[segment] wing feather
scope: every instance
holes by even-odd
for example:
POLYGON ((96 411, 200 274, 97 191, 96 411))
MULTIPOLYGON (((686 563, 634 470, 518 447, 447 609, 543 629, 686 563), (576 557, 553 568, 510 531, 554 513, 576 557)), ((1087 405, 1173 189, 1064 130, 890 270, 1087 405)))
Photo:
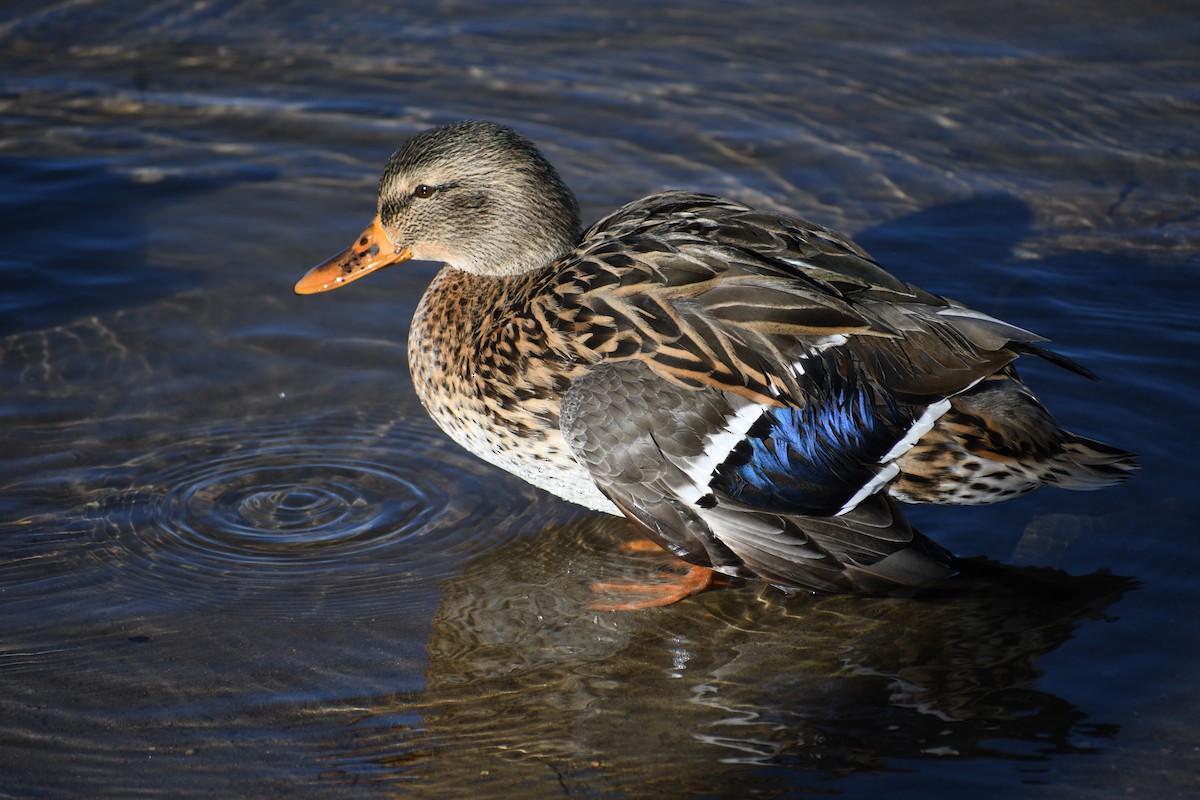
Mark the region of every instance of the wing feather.
POLYGON ((953 573, 950 556, 913 530, 888 497, 876 493, 842 516, 808 516, 791 512, 769 495, 740 495, 719 477, 722 465, 738 459, 737 451, 754 421, 772 410, 738 395, 707 387, 691 388, 660 382, 646 363, 632 360, 600 363, 575 382, 564 399, 560 420, 564 437, 578 462, 587 469, 601 490, 652 538, 682 558, 735 575, 759 576, 784 587, 803 587, 824 591, 880 590, 885 584, 932 583, 953 573), (916 554, 903 560, 904 571, 893 574, 884 562, 901 550, 916 554))
POLYGON ((559 282, 570 289, 563 303, 583 309, 570 318, 595 341, 603 343, 602 356, 644 356, 659 376, 687 385, 701 384, 768 401, 803 402, 807 391, 792 367, 805 357, 836 340, 865 378, 903 400, 937 400, 962 391, 1011 362, 1022 349, 1033 351, 1041 337, 902 282, 884 271, 866 252, 838 234, 815 224, 751 209, 730 200, 675 191, 650 197, 625 207, 589 230, 575 264, 559 282))

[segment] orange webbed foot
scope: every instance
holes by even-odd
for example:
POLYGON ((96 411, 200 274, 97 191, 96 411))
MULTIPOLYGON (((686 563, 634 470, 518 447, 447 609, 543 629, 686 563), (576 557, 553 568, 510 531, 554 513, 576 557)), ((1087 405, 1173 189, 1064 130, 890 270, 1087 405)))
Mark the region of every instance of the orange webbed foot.
MULTIPOLYGON (((667 580, 648 583, 620 583, 598 582, 591 584, 591 589, 596 593, 635 594, 641 597, 619 602, 607 602, 595 601, 589 605, 593 610, 611 610, 628 611, 669 605, 706 590, 712 586, 715 580, 715 572, 710 568, 690 564, 671 557, 675 563, 670 566, 660 568, 660 572, 667 580)), ((637 539, 623 544, 619 549, 624 552, 639 553, 655 553, 670 557, 661 547, 647 539, 637 539)))

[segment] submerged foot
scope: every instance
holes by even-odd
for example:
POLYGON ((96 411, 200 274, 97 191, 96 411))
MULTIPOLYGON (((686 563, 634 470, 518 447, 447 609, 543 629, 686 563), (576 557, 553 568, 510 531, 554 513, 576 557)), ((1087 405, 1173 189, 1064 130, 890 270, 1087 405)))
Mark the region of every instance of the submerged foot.
POLYGON ((659 568, 659 574, 663 579, 647 583, 599 582, 590 584, 592 591, 601 594, 624 595, 635 595, 635 598, 612 602, 595 601, 589 605, 593 610, 613 610, 628 611, 669 605, 706 590, 714 584, 715 574, 712 569, 688 563, 670 556, 656 544, 648 539, 638 539, 623 544, 619 549, 625 552, 648 553, 670 557, 674 563, 659 568))

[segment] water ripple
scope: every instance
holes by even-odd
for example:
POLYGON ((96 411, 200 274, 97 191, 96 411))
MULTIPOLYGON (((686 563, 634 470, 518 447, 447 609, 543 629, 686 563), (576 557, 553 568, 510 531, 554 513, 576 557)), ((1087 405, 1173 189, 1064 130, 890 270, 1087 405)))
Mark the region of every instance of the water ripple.
POLYGON ((449 501, 444 492, 403 463, 389 464, 376 460, 387 453, 342 456, 345 443, 333 437, 307 438, 303 441, 266 441, 247 453, 229 449, 199 463, 164 464, 165 469, 153 477, 163 492, 139 490, 133 502, 143 504, 148 523, 166 545, 173 543, 215 559, 293 569, 308 569, 419 534, 449 501))
POLYGON ((295 420, 248 420, 188 427, 117 465, 92 469, 101 484, 80 495, 78 481, 42 482, 23 499, 47 510, 20 520, 25 549, 21 570, 5 570, 30 590, 51 578, 60 589, 81 583, 107 583, 106 593, 136 600, 215 600, 262 595, 277 603, 312 603, 311 594, 355 602, 393 593, 404 584, 430 586, 463 562, 529 528, 532 519, 520 519, 532 506, 521 493, 488 485, 499 477, 447 441, 426 421, 382 416, 326 416, 295 420), (74 492, 76 510, 63 520, 62 500, 74 492))

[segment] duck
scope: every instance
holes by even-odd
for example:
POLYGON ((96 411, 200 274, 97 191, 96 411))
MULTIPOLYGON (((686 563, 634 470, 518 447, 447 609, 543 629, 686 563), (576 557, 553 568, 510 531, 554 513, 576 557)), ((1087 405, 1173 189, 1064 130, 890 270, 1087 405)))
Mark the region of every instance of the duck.
POLYGON ((1133 453, 1064 430, 1016 373, 1019 357, 1038 357, 1094 380, 1092 372, 1047 348, 1043 337, 896 278, 848 237, 812 222, 713 195, 675 189, 630 202, 583 231, 576 198, 534 143, 512 128, 485 120, 463 120, 419 132, 390 157, 380 178, 376 217, 350 247, 307 272, 294 287, 302 296, 340 288, 382 268, 409 260, 442 262, 412 317, 408 341, 409 366, 416 394, 438 427, 469 452, 541 489, 594 511, 624 516, 654 545, 687 562, 678 578, 631 602, 598 607, 638 608, 669 604, 709 588, 718 576, 759 579, 789 592, 884 594, 936 586, 961 573, 963 561, 909 524, 900 504, 984 505, 1017 497, 1044 486, 1091 491, 1119 482, 1139 467, 1133 453))

